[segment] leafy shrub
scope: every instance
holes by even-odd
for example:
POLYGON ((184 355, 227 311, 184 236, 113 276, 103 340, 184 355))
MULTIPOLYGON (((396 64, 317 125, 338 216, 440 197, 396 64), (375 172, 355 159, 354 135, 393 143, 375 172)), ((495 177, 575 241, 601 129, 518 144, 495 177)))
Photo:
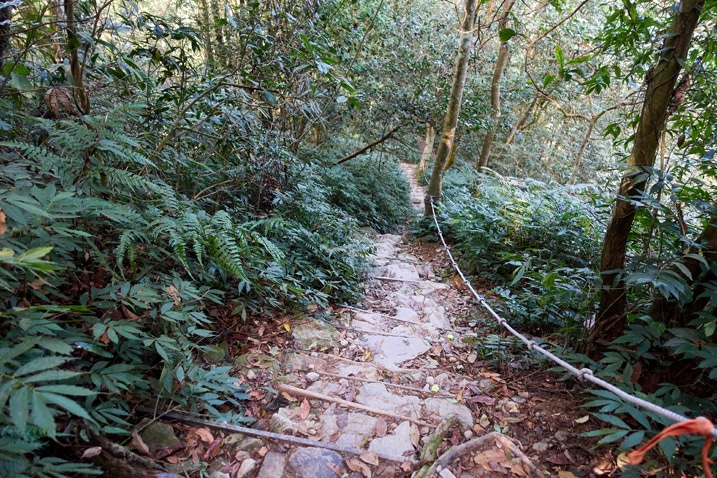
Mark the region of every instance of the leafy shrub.
POLYGON ((482 175, 472 178, 473 173, 464 174, 451 169, 446 174, 444 198, 440 205, 440 217, 467 271, 494 282, 507 316, 529 326, 532 331, 552 331, 562 327, 566 331, 580 333, 584 323, 593 312, 593 304, 597 281, 595 258, 599 257, 599 242, 602 232, 597 213, 582 196, 586 192, 579 189, 547 185, 536 181, 505 178, 497 175, 482 175))

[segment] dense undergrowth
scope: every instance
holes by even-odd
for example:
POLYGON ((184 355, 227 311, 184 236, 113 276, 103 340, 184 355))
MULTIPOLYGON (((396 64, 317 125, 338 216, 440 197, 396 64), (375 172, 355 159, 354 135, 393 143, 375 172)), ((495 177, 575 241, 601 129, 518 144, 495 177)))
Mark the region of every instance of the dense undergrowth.
MULTIPOLYGON (((717 350, 712 341, 715 317, 705 312, 695 315, 690 328, 657 322, 648 315, 652 307, 668 307, 662 302, 667 298, 686 304, 689 299, 688 285, 669 269, 685 259, 671 253, 666 244, 681 239, 673 229, 655 231, 659 226, 650 215, 641 216, 635 235, 650 243, 651 256, 633 250, 634 258, 624 272, 635 307, 626 334, 610 344, 597 362, 579 352, 587 347, 601 285, 598 271, 601 240, 610 210, 606 207, 609 196, 592 186, 563 186, 501 176, 493 173, 478 175, 470 168, 449 170, 446 175, 444 195, 438 210, 441 224, 464 270, 488 287, 496 310, 521 331, 531 333, 578 366, 589 366, 601 377, 630 393, 688 416, 715 416, 717 409, 713 393, 717 374, 714 367, 717 350)), ((585 405, 607 426, 587 434, 599 438, 598 444, 619 444, 620 449, 629 450, 672 422, 657 414, 625 403, 610 391, 592 389, 585 405)), ((678 473, 700 474, 700 456, 703 438, 685 436, 663 440, 659 446, 661 457, 651 456, 645 465, 651 468, 664 467, 668 477, 678 473)), ((490 359, 505 360, 492 351, 502 340, 499 333, 476 341, 477 353, 490 359)), ((704 199, 698 190, 684 191, 685 183, 679 183, 685 198, 692 196, 697 205, 704 199)), ((624 476, 640 476, 638 469, 629 469, 624 476)), ((711 285, 703 292, 705 299, 713 297, 711 285)), ((662 207, 655 201, 650 206, 662 207)))
POLYGON ((370 244, 358 233, 359 225, 391 230, 407 205, 406 184, 395 161, 370 158, 345 166, 333 166, 314 159, 302 161, 283 151, 283 176, 270 177, 271 171, 260 171, 274 186, 270 193, 234 186, 253 182, 258 171, 246 172, 240 156, 222 158, 231 166, 203 181, 204 167, 178 150, 158 155, 142 130, 148 111, 144 105, 121 106, 99 114, 63 120, 49 120, 14 114, 6 103, 3 116, 13 128, 0 145, 0 305, 2 316, 0 347, 0 474, 4 476, 49 476, 97 472, 85 464, 72 463, 73 455, 53 456, 47 438, 65 443, 90 442, 92 435, 127 436, 132 405, 142 401, 166 408, 173 406, 229 422, 241 422, 245 391, 232 377, 231 366, 205 364, 202 352, 213 344, 215 335, 207 307, 228 307, 240 322, 256 312, 353 299, 364 273, 370 244), (200 194, 214 184, 225 184, 211 195, 200 194), (383 189, 385 177, 401 187, 383 189))

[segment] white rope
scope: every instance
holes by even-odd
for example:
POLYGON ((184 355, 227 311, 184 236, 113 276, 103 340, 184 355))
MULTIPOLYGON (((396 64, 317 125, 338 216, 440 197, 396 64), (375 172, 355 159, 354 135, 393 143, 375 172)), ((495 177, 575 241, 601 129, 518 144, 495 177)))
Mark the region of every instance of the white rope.
MULTIPOLYGON (((541 347, 534 341, 528 339, 509 325, 505 319, 498 315, 474 289, 471 284, 466 278, 452 255, 443 235, 437 219, 433 196, 429 196, 433 218, 438 234, 454 268, 461 278, 463 282, 469 289, 478 301, 498 323, 526 345, 529 350, 538 352, 575 375, 581 380, 586 380, 613 393, 623 400, 651 411, 675 422, 689 421, 687 417, 627 393, 613 385, 595 376, 592 370, 588 368, 579 369, 541 347)), ((712 431, 712 435, 717 438, 717 426, 712 431)))

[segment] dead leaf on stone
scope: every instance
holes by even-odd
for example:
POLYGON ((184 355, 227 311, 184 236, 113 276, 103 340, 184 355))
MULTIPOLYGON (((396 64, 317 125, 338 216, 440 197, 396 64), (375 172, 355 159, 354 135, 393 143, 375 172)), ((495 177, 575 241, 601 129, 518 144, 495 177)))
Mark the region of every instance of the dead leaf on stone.
POLYGON ((375 424, 374 433, 377 438, 382 438, 387 435, 387 431, 388 425, 386 419, 383 417, 378 417, 375 424))
POLYGON ((401 464, 401 468, 404 472, 408 472, 412 470, 412 465, 410 461, 405 461, 401 464))
POLYGON ((361 460, 366 463, 376 466, 379 464, 379 458, 375 451, 370 451, 370 452, 363 454, 360 455, 361 460))
POLYGON ((88 448, 82 453, 81 458, 84 459, 91 458, 99 455, 102 451, 102 447, 98 446, 94 446, 96 447, 92 447, 88 448))
POLYGON ((352 458, 348 460, 347 459, 346 464, 349 469, 354 472, 359 472, 363 474, 367 478, 371 478, 372 474, 371 469, 367 465, 363 463, 359 460, 355 458, 352 458))
POLYGON ((420 441, 421 436, 420 433, 418 426, 412 423, 410 426, 410 430, 409 435, 412 443, 414 447, 418 448, 420 441))
POLYGON ((300 412, 300 416, 302 420, 306 420, 308 417, 310 413, 311 407, 309 401, 305 398, 302 402, 299 408, 300 412))
POLYGON ((191 430, 199 437, 199 439, 203 442, 207 444, 212 444, 215 439, 211 431, 206 427, 201 427, 199 428, 195 428, 191 430))
POLYGON ((351 386, 348 386, 343 394, 343 398, 347 401, 354 402, 356 397, 357 393, 357 392, 355 388, 351 386))
POLYGON ((136 429, 132 431, 132 439, 130 443, 130 447, 138 451, 140 454, 148 456, 150 455, 150 451, 148 447, 139 434, 139 433, 136 429))

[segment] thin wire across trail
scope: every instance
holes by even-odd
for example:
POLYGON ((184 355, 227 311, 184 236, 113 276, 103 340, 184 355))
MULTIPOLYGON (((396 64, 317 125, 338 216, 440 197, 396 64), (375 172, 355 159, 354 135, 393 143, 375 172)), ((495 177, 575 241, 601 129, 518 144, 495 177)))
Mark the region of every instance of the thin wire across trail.
MULTIPOLYGON (((537 352, 574 374, 581 380, 586 380, 600 387, 613 393, 620 398, 625 401, 651 411, 677 423, 691 421, 687 417, 625 392, 613 385, 595 376, 592 370, 588 368, 579 369, 545 349, 534 341, 530 340, 510 326, 507 321, 495 312, 480 294, 476 292, 461 270, 454 258, 445 240, 438 222, 433 196, 429 196, 433 219, 439 236, 444 248, 447 253, 454 268, 462 280, 480 304, 500 325, 526 345, 529 350, 537 352)), ((711 433, 713 437, 717 437, 717 428, 713 426, 711 433)))

